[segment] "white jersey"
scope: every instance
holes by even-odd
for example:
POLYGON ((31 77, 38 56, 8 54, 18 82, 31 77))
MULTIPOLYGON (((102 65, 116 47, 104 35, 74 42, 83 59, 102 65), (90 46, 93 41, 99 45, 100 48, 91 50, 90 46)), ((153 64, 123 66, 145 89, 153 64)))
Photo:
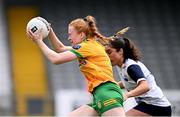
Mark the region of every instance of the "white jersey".
POLYGON ((151 73, 146 67, 144 64, 139 61, 137 62, 131 59, 126 59, 124 64, 123 64, 121 68, 117 67, 119 68, 119 74, 122 82, 124 86, 127 91, 130 91, 137 87, 138 82, 142 80, 146 80, 149 86, 150 90, 147 92, 143 94, 136 97, 135 98, 138 104, 140 102, 145 102, 145 103, 154 105, 158 106, 162 106, 164 107, 172 105, 170 103, 164 95, 161 89, 157 85, 155 81, 154 77, 151 73))

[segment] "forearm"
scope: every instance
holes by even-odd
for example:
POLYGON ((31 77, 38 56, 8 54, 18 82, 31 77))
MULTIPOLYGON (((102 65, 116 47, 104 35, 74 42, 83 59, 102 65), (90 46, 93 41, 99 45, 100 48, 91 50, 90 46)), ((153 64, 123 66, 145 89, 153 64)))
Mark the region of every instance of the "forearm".
POLYGON ((133 97, 135 97, 143 94, 147 92, 148 90, 149 92, 149 88, 148 85, 146 81, 140 81, 139 85, 134 89, 126 93, 126 95, 128 98, 133 97))
POLYGON ((42 52, 48 59, 49 60, 54 64, 56 64, 57 59, 56 61, 58 55, 59 54, 49 48, 43 41, 39 41, 37 42, 36 43, 38 47, 39 47, 42 52))
POLYGON ((63 52, 71 49, 71 47, 69 46, 65 46, 58 38, 54 32, 52 28, 50 28, 49 39, 52 45, 56 52, 63 52))

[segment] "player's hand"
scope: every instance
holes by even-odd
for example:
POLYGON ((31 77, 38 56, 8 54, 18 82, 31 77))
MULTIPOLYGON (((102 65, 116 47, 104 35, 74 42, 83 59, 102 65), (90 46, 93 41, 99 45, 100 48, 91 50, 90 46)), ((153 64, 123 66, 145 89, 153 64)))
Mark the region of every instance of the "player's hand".
POLYGON ((41 30, 37 33, 33 33, 29 28, 26 32, 28 37, 34 42, 37 43, 38 41, 42 41, 43 39, 43 37, 41 31, 43 30, 41 30))
POLYGON ((52 27, 51 26, 51 23, 47 23, 49 24, 48 27, 49 31, 52 27))
POLYGON ((124 101, 125 101, 129 98, 128 97, 126 94, 127 93, 124 93, 123 96, 124 101))
POLYGON ((131 92, 127 92, 123 94, 124 100, 125 101, 129 98, 131 97, 131 92))
POLYGON ((54 35, 55 34, 51 24, 50 22, 48 26, 49 31, 49 35, 47 36, 51 35, 54 35))

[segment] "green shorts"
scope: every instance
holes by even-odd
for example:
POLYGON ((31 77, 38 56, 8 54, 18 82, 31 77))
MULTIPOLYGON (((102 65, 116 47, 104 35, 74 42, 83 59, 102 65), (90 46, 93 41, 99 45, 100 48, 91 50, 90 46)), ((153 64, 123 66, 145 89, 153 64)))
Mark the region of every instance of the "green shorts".
POLYGON ((108 82, 104 83, 95 88, 93 92, 92 91, 93 97, 93 102, 91 104, 87 104, 96 110, 99 115, 100 115, 105 112, 113 108, 119 107, 123 107, 123 97, 122 92, 120 88, 117 84, 111 82, 108 82))

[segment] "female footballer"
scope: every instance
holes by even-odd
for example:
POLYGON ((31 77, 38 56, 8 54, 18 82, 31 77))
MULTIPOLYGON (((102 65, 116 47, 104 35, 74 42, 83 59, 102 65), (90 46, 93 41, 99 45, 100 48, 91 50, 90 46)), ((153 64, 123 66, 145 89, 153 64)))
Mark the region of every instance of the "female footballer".
POLYGON ((107 52, 111 60, 112 65, 117 65, 119 69, 119 72, 121 80, 119 83, 119 87, 127 89, 127 93, 124 94, 124 98, 126 101, 126 99, 131 97, 135 97, 137 104, 138 105, 126 112, 126 116, 171 116, 171 105, 170 103, 164 95, 162 91, 159 86, 156 85, 155 79, 153 75, 141 61, 140 63, 140 52, 136 46, 127 38, 122 36, 119 36, 115 35, 110 39, 109 44, 106 48, 106 52, 107 52))
POLYGON ((122 117, 126 115, 123 109, 123 96, 120 88, 113 78, 112 66, 109 58, 106 53, 105 49, 97 40, 98 37, 101 41, 106 39, 99 33, 97 29, 94 17, 88 16, 84 18, 79 18, 71 21, 68 27, 68 39, 73 47, 64 46, 59 40, 52 29, 51 27, 50 31, 49 38, 52 44, 55 49, 55 52, 47 46, 44 42, 41 34, 32 34, 31 30, 27 30, 27 34, 40 49, 45 56, 54 64, 60 64, 71 61, 78 59, 80 70, 83 74, 88 82, 88 91, 92 94, 93 98, 93 103, 82 106, 69 114, 68 116, 120 116, 122 117))

